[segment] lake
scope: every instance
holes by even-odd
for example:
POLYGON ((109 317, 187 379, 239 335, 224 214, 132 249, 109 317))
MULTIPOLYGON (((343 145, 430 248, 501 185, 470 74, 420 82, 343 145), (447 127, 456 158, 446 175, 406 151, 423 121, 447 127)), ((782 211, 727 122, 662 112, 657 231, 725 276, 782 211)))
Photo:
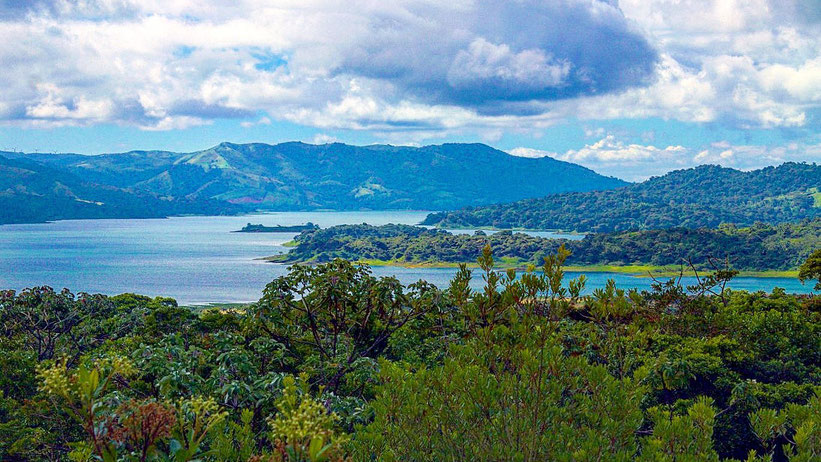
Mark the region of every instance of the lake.
MULTIPOLYGON (((410 211, 373 212, 288 212, 226 217, 177 217, 162 219, 71 220, 40 224, 0 225, 0 289, 19 289, 46 284, 57 289, 66 287, 76 292, 115 294, 126 292, 174 297, 184 305, 256 301, 266 284, 287 271, 287 266, 263 262, 256 258, 287 252, 283 244, 291 240, 297 233, 231 233, 250 222, 271 225, 296 225, 312 222, 324 227, 340 224, 417 224, 428 212, 410 211)), ((371 270, 376 275, 393 275, 406 284, 423 279, 445 288, 455 269, 376 267, 371 270)), ((744 278, 736 278, 731 285, 734 289, 771 291, 773 287, 783 287, 789 292, 808 293, 813 285, 802 285, 794 278, 744 278)), ((617 273, 588 273, 587 291, 603 286, 610 277, 621 287, 649 288, 651 281, 647 278, 617 273)), ((546 232, 530 233, 546 237, 582 238, 578 235, 568 235, 546 232)), ((482 281, 477 277, 473 283, 477 288, 482 281)), ((577 273, 568 272, 567 277, 577 277, 577 273)), ((685 278, 684 283, 692 284, 694 280, 685 278)))

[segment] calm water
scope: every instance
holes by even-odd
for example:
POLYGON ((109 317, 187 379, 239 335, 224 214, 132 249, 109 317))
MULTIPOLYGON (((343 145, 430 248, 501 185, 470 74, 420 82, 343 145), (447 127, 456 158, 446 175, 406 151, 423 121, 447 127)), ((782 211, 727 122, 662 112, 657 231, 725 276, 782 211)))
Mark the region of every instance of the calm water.
MULTIPOLYGON (((340 224, 367 223, 377 225, 392 223, 415 224, 422 220, 427 212, 295 212, 233 217, 181 217, 166 219, 120 220, 73 220, 44 224, 0 225, 0 288, 17 290, 38 285, 96 293, 116 294, 126 292, 175 297, 181 304, 199 304, 217 302, 247 302, 259 299, 265 284, 286 272, 286 266, 258 261, 254 259, 288 251, 282 244, 291 240, 296 233, 230 233, 249 223, 296 225, 310 221, 324 227, 340 224)), ((444 288, 456 270, 378 267, 372 269, 375 275, 394 275, 405 284, 423 279, 444 288)), ((736 289, 768 291, 777 286, 792 292, 808 292, 811 286, 802 286, 797 280, 789 278, 737 278, 732 285, 736 289)), ((610 277, 622 287, 649 288, 650 280, 617 273, 588 273, 587 291, 603 285, 610 277)), ((543 236, 570 237, 551 233, 531 233, 543 236)))

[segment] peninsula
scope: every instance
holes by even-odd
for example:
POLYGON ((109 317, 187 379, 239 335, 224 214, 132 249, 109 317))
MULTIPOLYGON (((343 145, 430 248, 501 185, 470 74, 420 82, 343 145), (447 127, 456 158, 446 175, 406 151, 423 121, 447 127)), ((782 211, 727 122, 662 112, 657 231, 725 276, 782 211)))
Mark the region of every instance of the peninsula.
POLYGON ((462 263, 475 263, 485 245, 490 244, 500 266, 514 267, 539 266, 544 256, 554 254, 562 244, 571 252, 566 264, 573 270, 639 273, 676 272, 684 265, 702 270, 727 264, 747 275, 770 276, 793 276, 802 261, 821 245, 821 218, 776 226, 760 224, 745 228, 727 224, 717 229, 702 228, 696 229, 677 228, 654 230, 589 234, 581 240, 552 239, 508 231, 492 233, 477 231, 473 234, 453 234, 444 230, 404 225, 342 225, 296 235, 290 253, 263 258, 270 262, 315 264, 331 261, 338 258, 376 265, 439 267, 452 267, 462 263))

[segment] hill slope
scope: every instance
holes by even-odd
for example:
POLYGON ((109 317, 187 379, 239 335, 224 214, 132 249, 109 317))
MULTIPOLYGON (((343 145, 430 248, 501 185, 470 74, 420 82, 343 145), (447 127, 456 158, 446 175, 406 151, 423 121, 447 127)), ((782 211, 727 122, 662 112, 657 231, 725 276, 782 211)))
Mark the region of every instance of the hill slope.
POLYGON ((512 156, 482 144, 449 144, 417 148, 380 145, 360 147, 341 144, 313 145, 294 142, 276 145, 223 143, 211 149, 185 154, 151 151, 91 156, 34 155, 29 158, 65 169, 90 181, 159 195, 196 200, 216 200, 266 210, 348 209, 445 209, 510 201, 568 191, 586 191, 619 187, 628 184, 618 179, 602 176, 581 166, 549 158, 531 159, 512 156))
POLYGON ((714 166, 701 166, 697 168, 677 171, 636 184, 613 190, 558 194, 540 198, 434 214, 426 219, 425 224, 447 227, 481 227, 572 230, 584 232, 597 232, 648 229, 715 227, 722 223, 734 223, 738 225, 750 225, 756 222, 773 223, 791 222, 821 216, 821 203, 818 199, 821 186, 821 166, 801 163, 786 163, 780 166, 748 172, 714 166))
POLYGON ((147 193, 130 191, 112 186, 93 183, 65 171, 43 165, 24 158, 10 159, 0 156, 0 224, 36 222, 64 219, 103 218, 149 218, 185 213, 227 213, 236 212, 238 208, 229 204, 184 200, 169 198, 163 199, 147 193))

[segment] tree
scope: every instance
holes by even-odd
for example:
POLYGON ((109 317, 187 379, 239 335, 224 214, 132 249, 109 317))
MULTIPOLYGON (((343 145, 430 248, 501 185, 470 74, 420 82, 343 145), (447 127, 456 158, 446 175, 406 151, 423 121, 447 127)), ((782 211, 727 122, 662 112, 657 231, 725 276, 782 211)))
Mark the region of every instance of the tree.
POLYGON ((19 294, 14 291, 0 291, 0 321, 7 336, 20 336, 31 350, 36 353, 38 361, 54 358, 56 353, 75 355, 71 359, 76 359, 80 354, 114 335, 119 330, 113 326, 102 326, 94 321, 108 318, 115 313, 113 305, 105 296, 81 293, 77 297, 67 289, 57 292, 46 286, 23 290, 19 294))
POLYGON ((415 370, 385 362, 382 371, 383 384, 373 404, 375 421, 357 433, 353 443, 355 459, 434 461, 444 460, 631 460, 638 448, 636 436, 643 419, 640 403, 645 392, 640 375, 619 380, 610 375, 604 367, 591 365, 581 357, 565 356, 547 321, 537 322, 514 321, 510 326, 500 325, 464 345, 452 348, 452 353, 442 366, 415 370))
POLYGON ((802 264, 799 270, 799 280, 803 283, 807 280, 812 280, 814 279, 818 281, 813 290, 821 290, 821 249, 818 249, 802 264))
POLYGON ((278 278, 267 286, 262 299, 249 310, 249 321, 252 328, 284 345, 290 360, 301 365, 303 371, 308 372, 313 383, 327 386, 329 391, 336 392, 347 382, 348 391, 361 391, 370 377, 376 377, 376 358, 388 347, 390 337, 407 323, 429 311, 439 298, 439 290, 424 281, 411 285, 407 291, 396 278, 374 278, 368 268, 337 259, 330 263, 314 267, 293 266, 288 275, 278 278))

